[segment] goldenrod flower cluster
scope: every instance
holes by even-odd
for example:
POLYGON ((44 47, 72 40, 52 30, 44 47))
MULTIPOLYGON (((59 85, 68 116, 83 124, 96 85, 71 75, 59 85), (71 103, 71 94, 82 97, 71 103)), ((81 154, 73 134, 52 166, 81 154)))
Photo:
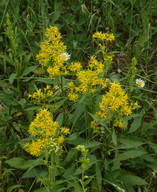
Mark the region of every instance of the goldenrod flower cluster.
POLYGON ((75 72, 80 70, 82 66, 80 62, 71 62, 68 68, 70 70, 68 71, 75 72))
MULTIPOLYGON (((101 56, 100 57, 102 61, 99 61, 94 55, 90 57, 88 64, 86 69, 79 70, 81 69, 79 68, 77 73, 76 74, 76 80, 74 84, 74 82, 70 82, 67 84, 69 91, 68 96, 70 100, 75 100, 79 97, 79 93, 85 93, 90 92, 88 93, 93 93, 96 91, 97 87, 102 88, 106 88, 107 84, 106 78, 102 77, 105 75, 106 75, 109 67, 113 61, 113 57, 114 55, 110 53, 107 53, 106 48, 106 47, 103 43, 105 42, 98 43, 101 54, 101 56)), ((113 41, 115 38, 113 34, 104 33, 100 32, 97 32, 93 34, 93 38, 95 38, 99 39, 103 41, 113 41)), ((75 69, 75 67, 72 68, 75 69)))
POLYGON ((62 41, 62 37, 57 26, 51 26, 51 27, 47 29, 45 35, 46 39, 40 44, 40 49, 39 53, 36 57, 39 62, 40 65, 46 68, 49 75, 49 76, 53 78, 53 77, 58 76, 65 75, 69 74, 70 71, 76 71, 80 69, 80 63, 72 63, 68 65, 66 62, 70 57, 70 55, 66 52, 66 48, 67 48, 62 41))
POLYGON ((129 103, 129 99, 127 94, 124 91, 119 83, 111 83, 111 85, 108 92, 107 91, 106 95, 103 95, 102 100, 99 104, 100 111, 96 113, 97 116, 101 118, 112 119, 113 117, 117 119, 115 121, 113 126, 124 127, 122 120, 119 118, 121 117, 130 115, 132 112, 138 105, 137 103, 129 103))
POLYGON ((69 90, 68 96, 70 100, 76 100, 78 97, 78 93, 84 93, 88 92, 92 93, 96 91, 96 87, 100 85, 103 88, 107 87, 106 86, 106 81, 105 79, 101 77, 101 75, 104 69, 104 64, 98 61, 95 56, 91 56, 89 62, 88 61, 88 66, 86 70, 81 70, 75 74, 77 79, 76 80, 77 84, 76 86, 73 82, 69 82, 67 85, 70 91, 69 90))
POLYGON ((115 40, 115 36, 112 34, 99 32, 95 32, 93 35, 93 39, 94 38, 104 41, 111 41, 115 40))
POLYGON ((29 129, 28 131, 33 138, 32 143, 29 143, 25 144, 25 147, 26 151, 30 153, 31 155, 38 156, 43 154, 47 147, 55 143, 55 145, 53 146, 59 145, 58 148, 62 146, 60 146, 64 141, 65 134, 66 135, 70 133, 70 131, 68 128, 64 127, 59 128, 59 126, 58 122, 52 121, 52 119, 50 113, 47 109, 42 109, 36 116, 36 117, 32 123, 30 124, 29 129))
POLYGON ((66 73, 66 71, 61 70, 66 59, 66 55, 62 53, 64 53, 66 49, 66 47, 62 41, 61 40, 62 37, 58 29, 59 28, 55 26, 51 26, 51 27, 47 29, 45 34, 46 38, 40 45, 40 49, 39 53, 36 57, 39 62, 41 65, 42 66, 47 68, 47 72, 48 72, 50 76, 54 77, 55 76, 61 75, 62 73, 66 73))
POLYGON ((50 86, 47 85, 42 91, 42 89, 38 89, 37 91, 32 94, 29 94, 28 97, 29 98, 33 99, 34 103, 37 104, 42 104, 46 102, 48 98, 52 96, 53 95, 53 91, 52 91, 50 86))

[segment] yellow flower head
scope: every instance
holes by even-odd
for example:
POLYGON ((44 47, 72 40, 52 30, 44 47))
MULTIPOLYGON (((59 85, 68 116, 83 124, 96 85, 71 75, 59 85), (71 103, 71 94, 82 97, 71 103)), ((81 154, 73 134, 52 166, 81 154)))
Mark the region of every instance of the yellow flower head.
POLYGON ((46 102, 48 98, 52 96, 53 95, 53 91, 52 91, 50 86, 48 84, 43 90, 39 89, 31 95, 32 94, 28 94, 28 98, 30 98, 34 100, 32 101, 36 104, 42 104, 46 102))
POLYGON ((64 73, 62 70, 65 60, 66 62, 70 57, 70 56, 66 51, 66 47, 62 41, 61 40, 62 37, 57 26, 52 26, 51 27, 47 29, 45 34, 46 38, 40 45, 40 50, 36 58, 43 67, 46 67, 48 74, 49 72, 50 77, 53 77, 61 75, 64 73))
POLYGON ((61 137, 60 135, 56 141, 57 143, 62 144, 64 142, 64 138, 61 134, 61 137))
POLYGON ((37 136, 47 137, 55 135, 56 131, 59 126, 57 122, 52 121, 50 114, 50 112, 46 109, 42 109, 37 115, 33 122, 30 124, 29 129, 30 130, 28 130, 30 134, 35 136, 39 135, 37 136))
POLYGON ((69 134, 70 132, 69 128, 63 127, 61 128, 61 132, 63 132, 65 134, 69 134))
POLYGON ((39 156, 43 151, 43 150, 46 146, 46 142, 48 142, 48 139, 46 138, 42 138, 44 139, 37 139, 36 141, 32 141, 32 143, 26 143, 24 147, 25 147, 26 151, 30 153, 31 155, 35 156, 39 156))
POLYGON ((93 34, 93 38, 94 38, 104 41, 111 41, 115 40, 115 36, 113 34, 98 32, 97 32, 93 34))
MULTIPOLYGON (((127 116, 131 114, 133 109, 135 109, 135 104, 131 103, 129 103, 129 99, 127 94, 124 91, 119 83, 111 83, 111 85, 109 91, 105 94, 107 95, 103 95, 102 100, 99 104, 100 111, 98 113, 97 111, 97 116, 103 118, 110 118, 111 114, 116 114, 120 116, 127 116)), ((120 121, 119 124, 121 124, 121 128, 122 126, 122 121, 120 121)))

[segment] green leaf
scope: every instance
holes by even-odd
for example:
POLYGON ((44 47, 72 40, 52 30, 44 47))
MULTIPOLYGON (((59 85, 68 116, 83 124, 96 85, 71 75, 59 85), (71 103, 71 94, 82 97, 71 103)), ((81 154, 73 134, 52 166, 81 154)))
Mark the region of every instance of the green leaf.
POLYGON ((149 146, 153 149, 156 154, 157 154, 157 145, 154 143, 149 143, 149 146))
POLYGON ((64 112, 63 112, 59 114, 56 120, 59 124, 60 128, 63 124, 64 116, 64 112))
POLYGON ((27 75, 37 68, 39 66, 29 66, 31 67, 27 67, 23 72, 21 76, 22 77, 27 75))
POLYGON ((142 158, 147 161, 152 163, 156 163, 156 161, 152 156, 148 154, 144 154, 141 158, 142 158))
POLYGON ((142 156, 142 155, 148 153, 146 151, 138 150, 130 150, 128 151, 117 155, 116 158, 115 157, 113 161, 120 160, 120 161, 129 159, 132 158, 130 159, 136 158, 142 156))
POLYGON ((138 117, 135 117, 133 123, 132 122, 131 126, 129 130, 129 133, 135 132, 140 126, 141 125, 142 117, 142 116, 138 117))
POLYGON ((72 127, 76 126, 75 125, 75 124, 81 116, 85 108, 85 105, 83 104, 79 104, 75 110, 74 114, 74 118, 72 120, 73 124, 72 127))
POLYGON ((157 121, 151 121, 153 122, 145 123, 143 124, 142 129, 145 133, 147 130, 152 128, 157 125, 157 121))
POLYGON ((54 84, 54 81, 52 79, 48 78, 39 78, 34 81, 41 82, 47 84, 54 84))
POLYGON ((72 144, 76 146, 80 144, 80 143, 83 144, 81 143, 86 142, 86 139, 85 138, 77 137, 76 139, 72 140, 71 139, 69 140, 68 141, 69 144, 72 144))
POLYGON ((80 144, 85 146, 85 148, 89 149, 87 148, 99 147, 101 143, 100 142, 92 141, 86 141, 80 144))
POLYGON ((101 171, 100 164, 98 162, 95 164, 96 174, 96 180, 99 190, 100 191, 101 191, 102 185, 102 180, 103 182, 101 171))
POLYGON ((132 185, 141 185, 139 186, 143 185, 147 185, 148 183, 143 179, 137 176, 127 174, 123 174, 122 173, 121 178, 125 183, 132 185))
POLYGON ((11 192, 15 189, 17 189, 23 187, 22 185, 14 185, 12 186, 7 189, 7 192, 11 192))
POLYGON ((74 164, 73 164, 67 168, 63 175, 65 178, 69 180, 70 179, 72 179, 73 175, 74 171, 75 173, 76 168, 74 164))
POLYGON ((54 21, 56 21, 59 19, 60 15, 60 11, 55 11, 53 14, 52 19, 51 17, 51 22, 54 23, 56 22, 54 21))
POLYGON ((16 77, 16 73, 12 73, 9 78, 9 82, 11 85, 14 81, 16 77))
POLYGON ((35 192, 47 192, 48 190, 44 187, 41 188, 34 191, 35 192))
POLYGON ((41 159, 32 160, 28 160, 28 161, 23 158, 19 157, 15 157, 13 158, 12 158, 6 161, 6 163, 15 168, 19 169, 26 170, 33 167, 40 165, 43 165, 43 160, 41 159))
POLYGON ((119 148, 117 149, 128 149, 135 148, 144 144, 146 144, 144 142, 136 141, 121 139, 119 139, 120 143, 123 143, 117 147, 119 148))
POLYGON ((77 151, 75 149, 71 149, 68 153, 63 163, 64 164, 68 163, 76 159, 77 155, 77 151))
POLYGON ((112 141, 114 146, 117 146, 117 136, 115 130, 113 128, 112 137, 112 141))
POLYGON ((59 109, 64 103, 67 99, 66 98, 60 101, 55 103, 55 107, 56 106, 54 110, 55 111, 59 109))
POLYGON ((0 57, 4 59, 9 63, 14 66, 14 62, 13 61, 9 56, 5 55, 0 55, 0 57))

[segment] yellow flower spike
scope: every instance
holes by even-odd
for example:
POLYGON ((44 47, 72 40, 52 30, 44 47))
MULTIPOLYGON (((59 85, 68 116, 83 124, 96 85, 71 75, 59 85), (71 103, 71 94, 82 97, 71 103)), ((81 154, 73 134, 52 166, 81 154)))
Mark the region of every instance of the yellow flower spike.
POLYGON ((71 72, 75 72, 80 70, 82 66, 80 62, 71 62, 69 68, 69 69, 71 72))
POLYGON ((29 129, 30 130, 28 130, 30 134, 36 136, 38 135, 44 137, 52 136, 56 134, 56 131, 59 126, 57 122, 52 121, 50 114, 50 112, 46 109, 42 109, 37 115, 33 122, 30 124, 29 129), (42 136, 41 134, 42 132, 42 136))
POLYGON ((51 88, 48 84, 43 90, 43 91, 40 89, 39 89, 31 95, 32 94, 29 94, 29 98, 32 98, 33 99, 35 104, 41 104, 47 101, 48 98, 53 95, 53 91, 49 89, 51 88))
POLYGON ((129 100, 128 96, 121 87, 122 86, 118 83, 111 83, 111 85, 108 92, 102 97, 102 101, 99 104, 100 111, 96 113, 97 116, 103 118, 110 118, 110 114, 112 113, 113 115, 114 113, 120 116, 127 116, 131 114, 133 109, 135 109, 136 108, 134 103, 129 103, 128 98, 129 100))
POLYGON ((78 98, 78 94, 77 93, 69 92, 68 94, 69 100, 74 101, 78 98))
POLYGON ((65 127, 61 127, 61 131, 65 134, 70 134, 70 129, 65 127))
POLYGON ((51 27, 47 29, 45 35, 46 39, 40 44, 40 50, 36 58, 39 62, 39 64, 40 64, 46 68, 48 73, 50 77, 54 78, 56 76, 65 75, 69 73, 70 72, 64 69, 63 71, 64 62, 68 60, 70 57, 70 56, 66 51, 66 47, 62 41, 61 42, 61 38, 62 38, 60 33, 58 27, 54 26, 51 26, 51 27))
POLYGON ((64 142, 64 138, 61 134, 61 137, 60 135, 56 141, 57 143, 62 144, 64 142))
POLYGON ((94 38, 104 41, 111 41, 115 40, 115 36, 113 34, 98 32, 97 32, 93 34, 93 38, 94 38))
POLYGON ((117 127, 124 128, 124 124, 122 120, 120 119, 118 120, 116 120, 113 125, 115 127, 117 127))
POLYGON ((25 147, 26 151, 30 153, 31 155, 35 156, 39 156, 41 153, 43 149, 46 145, 46 141, 47 143, 48 139, 37 139, 36 141, 32 141, 32 143, 28 144, 30 143, 26 143, 24 147, 25 147))

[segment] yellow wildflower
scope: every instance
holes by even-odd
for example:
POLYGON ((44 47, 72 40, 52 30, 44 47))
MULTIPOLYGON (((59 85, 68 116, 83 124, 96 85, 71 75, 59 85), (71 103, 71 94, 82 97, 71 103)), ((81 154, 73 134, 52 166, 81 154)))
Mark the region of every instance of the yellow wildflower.
POLYGON ((122 120, 120 119, 118 120, 116 120, 113 125, 115 127, 117 127, 124 128, 124 124, 122 120))
POLYGON ((82 66, 80 62, 72 62, 71 64, 70 62, 69 69, 71 72, 75 72, 80 70, 82 66))
POLYGON ((65 134, 69 134, 70 132, 69 128, 63 127, 62 126, 61 131, 65 134))
MULTIPOLYGON (((130 103, 129 104, 128 97, 128 96, 121 87, 119 83, 111 83, 111 86, 109 90, 106 94, 102 96, 102 100, 99 104, 100 111, 98 113, 97 111, 97 116, 103 118, 110 118, 111 114, 116 114, 120 116, 127 116, 131 114, 133 109, 135 109, 137 105, 138 104, 130 103)), ((122 127, 122 122, 121 125, 122 127)))
POLYGON ((52 96, 53 95, 53 91, 52 91, 50 86, 48 84, 43 90, 43 91, 40 89, 39 89, 31 95, 32 94, 28 94, 28 98, 32 98, 34 103, 37 104, 42 104, 46 102, 48 98, 52 96))
POLYGON ((111 41, 115 40, 115 36, 113 34, 98 32, 97 32, 93 34, 93 38, 94 38, 104 41, 104 40, 107 41, 111 41))
POLYGON ((53 77, 58 76, 63 74, 62 67, 63 69, 64 62, 68 60, 70 57, 70 55, 65 52, 66 48, 66 47, 62 41, 61 42, 61 38, 62 38, 60 33, 58 27, 54 26, 51 26, 51 27, 47 29, 45 34, 46 38, 40 45, 40 50, 37 56, 36 57, 40 64, 44 67, 46 67, 48 74, 49 72, 50 77, 53 77))
POLYGON ((48 109, 44 109, 40 111, 37 115, 33 122, 32 121, 29 127, 29 130, 28 130, 30 134, 35 136, 40 135, 43 137, 47 137, 55 135, 56 131, 56 130, 58 127, 59 126, 57 122, 52 121, 50 114, 50 112, 46 110, 48 109))
POLYGON ((39 156, 42 152, 43 150, 46 146, 46 142, 48 142, 48 139, 44 138, 45 139, 37 139, 36 141, 32 141, 32 143, 26 143, 24 147, 25 147, 26 151, 30 153, 31 155, 35 156, 39 156))
POLYGON ((62 144, 64 142, 64 138, 61 134, 61 136, 59 136, 56 142, 60 144, 62 144))

